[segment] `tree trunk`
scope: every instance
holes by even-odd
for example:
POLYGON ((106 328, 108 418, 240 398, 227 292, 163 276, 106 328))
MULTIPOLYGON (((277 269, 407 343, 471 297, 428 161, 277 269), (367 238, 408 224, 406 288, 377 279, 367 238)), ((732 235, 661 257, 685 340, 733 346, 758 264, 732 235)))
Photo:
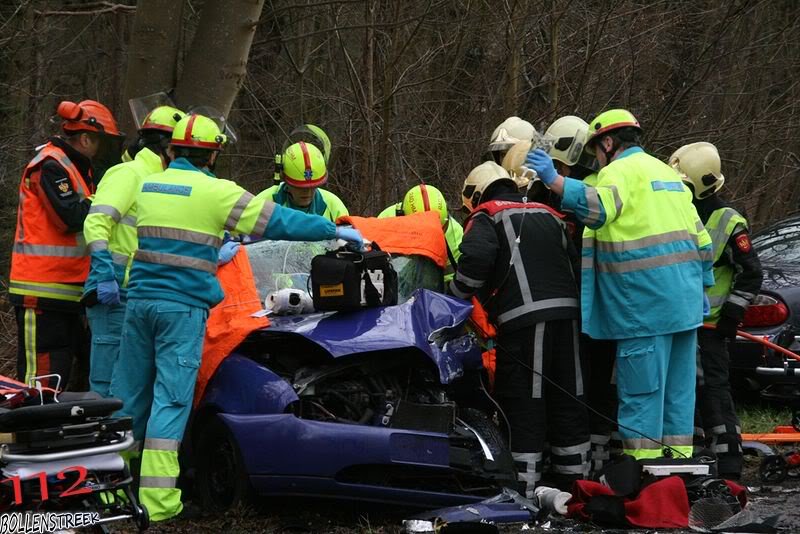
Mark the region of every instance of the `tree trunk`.
POLYGON ((199 24, 191 46, 187 53, 183 71, 176 89, 176 102, 185 108, 198 105, 212 106, 227 116, 244 80, 249 52, 263 6, 264 0, 207 0, 202 8, 199 24))
MULTIPOLYGON (((167 91, 175 87, 177 76, 177 67, 184 1, 180 0, 138 0, 128 57, 123 107, 127 105, 129 99, 148 95, 161 91, 167 91)), ((121 127, 130 140, 136 136, 136 128, 130 113, 120 113, 121 127)))

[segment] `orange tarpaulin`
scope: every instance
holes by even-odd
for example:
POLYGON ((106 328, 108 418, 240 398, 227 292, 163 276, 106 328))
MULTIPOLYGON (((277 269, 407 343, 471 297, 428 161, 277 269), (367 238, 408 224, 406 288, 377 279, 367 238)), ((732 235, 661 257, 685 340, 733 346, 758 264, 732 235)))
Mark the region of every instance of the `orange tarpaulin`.
POLYGON ((262 306, 256 289, 253 275, 245 247, 241 247, 232 261, 218 269, 217 276, 225 295, 224 300, 210 310, 205 334, 201 365, 198 374, 194 399, 195 407, 201 399, 207 384, 222 361, 253 331, 270 325, 266 317, 251 318, 252 313, 262 310, 262 306))
POLYGON ((406 255, 421 255, 429 258, 442 268, 446 265, 448 259, 445 239, 438 212, 420 212, 400 217, 379 218, 369 218, 353 216, 345 216, 338 219, 336 224, 350 224, 361 232, 366 240, 377 242, 382 251, 406 255))
POLYGON ((489 320, 488 314, 477 298, 474 295, 471 300, 473 305, 473 309, 470 318, 470 323, 474 327, 486 348, 482 354, 483 365, 487 372, 489 380, 489 391, 493 393, 496 367, 496 350, 494 347, 494 340, 497 334, 495 326, 489 320))

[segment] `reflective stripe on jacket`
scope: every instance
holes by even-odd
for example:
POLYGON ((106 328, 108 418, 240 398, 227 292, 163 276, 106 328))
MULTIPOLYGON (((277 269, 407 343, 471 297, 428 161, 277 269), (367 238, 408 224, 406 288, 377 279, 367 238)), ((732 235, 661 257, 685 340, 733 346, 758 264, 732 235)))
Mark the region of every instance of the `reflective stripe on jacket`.
POLYGON ((219 179, 200 171, 183 158, 178 158, 165 171, 145 177, 134 200, 137 206, 137 231, 139 247, 135 254, 128 287, 128 299, 143 298, 173 300, 194 306, 211 307, 223 299, 223 293, 215 276, 219 252, 224 232, 261 236, 271 239, 318 240, 333 239, 336 234, 335 225, 324 218, 281 207, 264 199, 258 199, 232 181, 219 179))
POLYGON ((81 200, 87 198, 92 192, 80 172, 63 151, 52 143, 47 142, 25 168, 19 188, 19 199, 15 237, 12 251, 9 293, 13 295, 79 302, 82 294, 82 285, 87 276, 89 268, 89 258, 82 233, 68 233, 52 214, 52 208, 40 184, 42 164, 49 159, 56 161, 67 173, 72 189, 77 192, 81 200))
POLYGON ((561 215, 545 205, 536 203, 522 203, 520 194, 510 194, 481 204, 470 215, 461 245, 462 255, 454 278, 449 287, 449 293, 466 300, 477 294, 492 321, 500 330, 509 332, 541 322, 560 319, 577 319, 579 315, 578 292, 572 264, 576 254, 561 215))
POLYGON ((582 273, 581 296, 583 331, 597 339, 620 339, 667 334, 697 328, 702 322, 703 287, 713 286, 711 239, 702 224, 692 203, 692 195, 672 168, 636 147, 625 151, 600 172, 596 187, 590 187, 578 180, 566 179, 562 208, 573 211, 586 225, 582 250, 582 273))
POLYGON ((163 171, 161 157, 145 147, 138 152, 133 160, 114 166, 107 171, 99 185, 84 225, 84 234, 91 256, 91 268, 84 290, 84 294, 94 290, 99 282, 116 280, 124 294, 134 253, 138 246, 136 226, 137 214, 134 199, 144 178, 163 171))
MULTIPOLYGON (((729 262, 720 262, 731 237, 737 229, 748 228, 746 219, 731 207, 724 207, 714 211, 709 218, 705 226, 712 240, 714 253, 714 274, 715 282, 714 286, 708 289, 707 293, 711 306, 711 312, 706 322, 716 323, 719 319, 722 306, 729 298, 734 281, 735 269, 733 264, 729 262)), ((744 309, 749 305, 750 301, 736 296, 739 301, 735 303, 744 309)))

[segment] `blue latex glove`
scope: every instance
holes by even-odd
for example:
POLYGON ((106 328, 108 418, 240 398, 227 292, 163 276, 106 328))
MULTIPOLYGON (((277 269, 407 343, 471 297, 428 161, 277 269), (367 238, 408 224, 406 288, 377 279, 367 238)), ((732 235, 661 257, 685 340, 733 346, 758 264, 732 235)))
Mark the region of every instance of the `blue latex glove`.
POLYGON ((706 294, 704 292, 703 294, 703 317, 706 317, 710 315, 711 307, 710 302, 706 294))
POLYGON ((116 305, 120 304, 120 289, 116 280, 112 280, 110 281, 103 281, 98 283, 97 288, 97 292, 98 302, 105 305, 116 305))
POLYGON ((230 262, 234 257, 237 253, 241 245, 241 242, 231 241, 226 241, 220 249, 218 257, 218 265, 224 265, 230 262))
POLYGON ((527 154, 525 162, 526 166, 534 170, 542 182, 548 186, 553 183, 558 175, 553 163, 552 159, 548 153, 541 149, 535 149, 527 154))
POLYGON ((336 227, 336 237, 343 240, 350 242, 356 249, 360 251, 364 249, 364 244, 362 235, 359 231, 351 227, 336 227))

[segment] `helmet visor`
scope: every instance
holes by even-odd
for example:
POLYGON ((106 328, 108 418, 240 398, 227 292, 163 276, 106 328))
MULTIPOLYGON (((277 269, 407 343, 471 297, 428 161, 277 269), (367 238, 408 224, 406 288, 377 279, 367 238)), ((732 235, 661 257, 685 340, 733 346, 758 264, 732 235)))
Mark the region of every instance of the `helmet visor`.
POLYGON ((133 98, 129 100, 129 105, 137 130, 141 129, 143 123, 148 114, 155 109, 162 106, 166 106, 175 107, 175 104, 167 94, 163 92, 160 92, 141 97, 133 98))
POLYGON ((556 144, 558 140, 555 136, 546 133, 542 134, 536 132, 531 140, 531 150, 540 149, 544 151, 549 153, 556 144))
POLYGON ((289 134, 283 145, 281 152, 283 154, 291 145, 301 141, 314 145, 322 152, 326 165, 329 163, 331 150, 331 143, 329 138, 322 128, 312 124, 304 124, 293 129, 289 134))
POLYGON ((220 130, 226 137, 226 143, 231 144, 238 142, 238 136, 236 132, 229 123, 224 115, 217 109, 211 106, 194 106, 186 114, 195 114, 204 116, 210 118, 216 123, 220 130))

